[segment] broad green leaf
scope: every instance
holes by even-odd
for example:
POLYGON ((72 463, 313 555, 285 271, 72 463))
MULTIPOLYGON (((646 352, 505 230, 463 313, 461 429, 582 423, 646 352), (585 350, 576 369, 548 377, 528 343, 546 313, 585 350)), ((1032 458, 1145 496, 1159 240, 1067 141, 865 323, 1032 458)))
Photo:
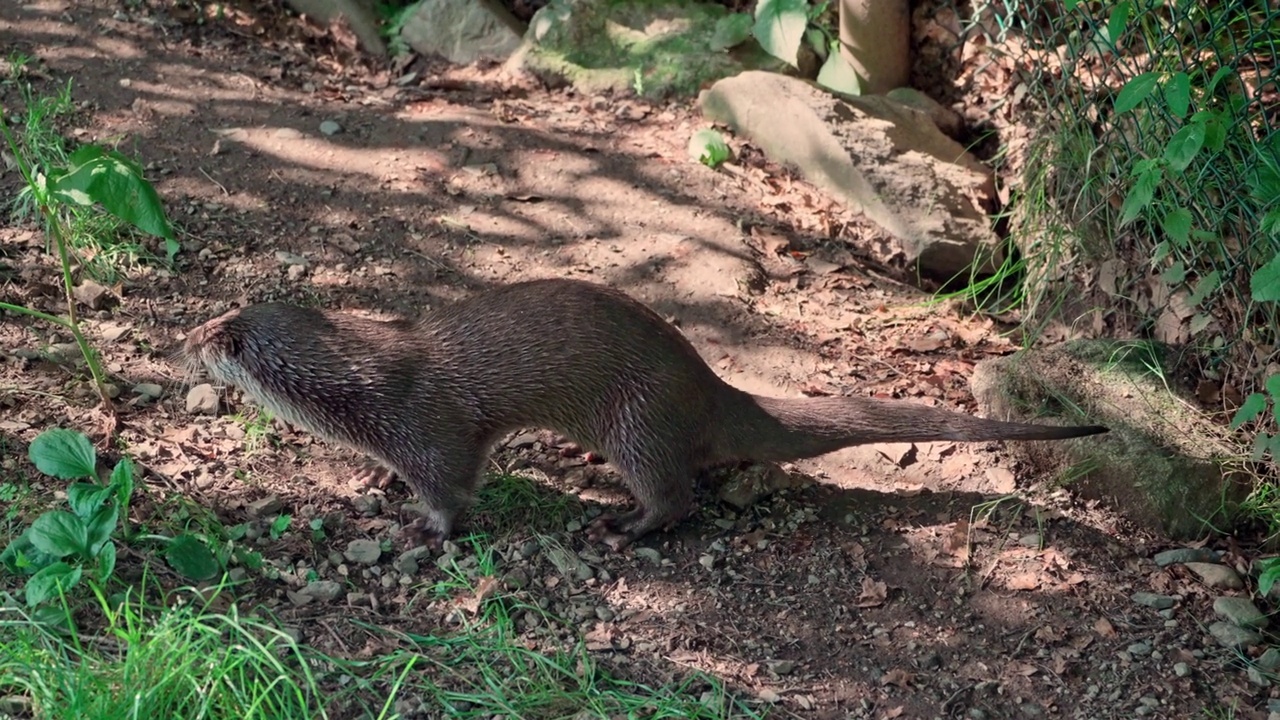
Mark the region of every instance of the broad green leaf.
POLYGON ((1190 106, 1190 77, 1184 72, 1177 72, 1168 78, 1163 87, 1166 104, 1170 112, 1176 119, 1180 120, 1186 116, 1190 106))
POLYGON ((1225 65, 1218 68, 1210 80, 1206 88, 1206 94, 1213 94, 1218 84, 1224 79, 1235 72, 1234 68, 1228 65, 1225 65))
POLYGON ((1269 443, 1270 438, 1268 434, 1264 432, 1260 432, 1254 436, 1250 458, 1251 462, 1260 462, 1265 457, 1269 443))
POLYGON ((110 483, 116 490, 116 500, 123 507, 128 505, 134 489, 134 465, 128 457, 121 459, 114 468, 110 477, 110 483))
POLYGON ((75 482, 67 489, 68 503, 73 513, 80 518, 89 518, 102 507, 103 502, 114 497, 115 491, 113 487, 84 482, 75 482))
POLYGON ((187 578, 198 581, 211 579, 220 572, 220 567, 205 543, 192 534, 183 534, 173 538, 166 551, 166 559, 175 570, 187 578))
POLYGON ((33 575, 38 571, 58 561, 60 557, 43 552, 36 548, 30 538, 32 529, 28 528, 8 545, 0 555, 0 566, 12 573, 24 575, 33 575))
POLYGON ((838 53, 838 46, 832 46, 828 44, 826 33, 819 28, 810 26, 806 30, 804 34, 805 42, 815 53, 817 56, 825 62, 831 54, 838 53))
POLYGON ((1115 4, 1109 17, 1107 25, 1107 33, 1109 41, 1114 45, 1117 44, 1126 27, 1132 8, 1130 0, 1123 0, 1115 4))
POLYGON ((1170 170, 1174 172, 1181 172, 1188 166, 1203 146, 1205 138, 1205 128, 1202 124, 1193 123, 1184 126, 1171 138, 1164 152, 1164 157, 1168 161, 1170 170))
POLYGON ((1280 460, 1280 433, 1272 436, 1268 442, 1268 451, 1274 460, 1280 460))
POLYGON ((808 22, 807 15, 807 0, 759 0, 756 6, 753 32, 760 45, 770 54, 786 62, 794 67, 798 66, 797 54, 808 22))
POLYGON ((1280 373, 1276 373, 1268 377, 1265 382, 1265 386, 1267 391, 1275 402, 1280 402, 1280 373))
POLYGON ((1119 223, 1122 227, 1133 221, 1153 199, 1155 190, 1163 177, 1162 169, 1158 166, 1152 165, 1147 170, 1137 177, 1133 187, 1131 188, 1122 205, 1122 211, 1119 223))
POLYGON ((713 168, 718 166, 731 157, 731 151, 719 132, 709 128, 705 128, 694 133, 690 139, 687 148, 688 153, 691 159, 713 168))
POLYGON ((54 428, 43 432, 33 440, 29 447, 28 455, 33 464, 43 473, 57 478, 66 480, 93 477, 96 469, 96 453, 91 443, 82 433, 62 428, 54 428))
POLYGON ((109 540, 117 525, 119 509, 118 505, 113 503, 103 507, 86 522, 86 536, 87 558, 95 556, 109 540))
POLYGON ((1184 280, 1186 275, 1186 271, 1184 263, 1180 260, 1175 262, 1161 274, 1161 279, 1167 284, 1172 286, 1181 284, 1184 280))
POLYGON ((107 542, 96 555, 97 567, 97 579, 104 583, 110 578, 114 571, 117 559, 117 549, 115 543, 107 542))
POLYGON ((143 178, 141 168, 123 155, 93 146, 85 146, 72 155, 69 161, 69 172, 53 181, 51 190, 54 197, 67 202, 85 206, 95 204, 101 205, 106 211, 144 232, 176 243, 172 230, 165 216, 162 202, 152 185, 143 178))
POLYGON ((1233 430, 1237 429, 1242 425, 1255 419, 1266 409, 1266 397, 1261 393, 1251 393, 1245 400, 1241 406, 1234 415, 1230 423, 1230 428, 1233 430))
POLYGON ((34 607, 71 589, 79 582, 83 571, 79 566, 74 567, 64 562, 58 562, 43 569, 27 581, 25 588, 25 594, 28 607, 34 607))
POLYGON ((1152 94, 1158 85, 1159 74, 1155 72, 1147 72, 1138 75, 1128 81, 1118 94, 1114 102, 1114 109, 1117 114, 1127 112, 1138 106, 1152 94))
POLYGON ((753 19, 749 13, 733 13, 718 19, 709 43, 712 50, 718 51, 725 50, 736 46, 747 40, 751 35, 753 19))
POLYGON ((1269 596, 1272 587, 1278 579, 1280 581, 1280 558, 1270 558, 1264 561, 1262 572, 1259 577, 1258 585, 1259 593, 1263 596, 1269 596))
POLYGON ((30 540, 38 550, 60 558, 70 555, 84 556, 87 548, 87 532, 84 520, 66 511, 55 510, 44 513, 33 522, 30 529, 30 540))
POLYGON ((1280 236, 1280 205, 1268 211, 1264 216, 1260 222, 1259 227, 1260 231, 1266 234, 1280 236))
POLYGON ((1278 254, 1268 262, 1253 273, 1250 282, 1251 296, 1254 301, 1261 302, 1271 302, 1280 301, 1280 254, 1278 254))
POLYGON ((857 72, 838 51, 833 49, 822 66, 816 79, 818 84, 831 90, 850 95, 861 95, 863 83, 857 72))
POLYGON ((1166 214, 1161 222, 1162 229, 1178 247, 1187 247, 1191 228, 1192 216, 1190 210, 1180 207, 1166 214))

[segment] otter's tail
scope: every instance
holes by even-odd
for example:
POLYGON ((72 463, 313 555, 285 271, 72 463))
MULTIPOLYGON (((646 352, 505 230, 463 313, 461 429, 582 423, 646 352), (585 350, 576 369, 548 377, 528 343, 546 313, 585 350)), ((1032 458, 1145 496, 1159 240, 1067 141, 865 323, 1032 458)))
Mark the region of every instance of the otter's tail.
POLYGON ((724 408, 727 434, 722 450, 723 460, 740 459, 783 461, 812 457, 855 445, 884 442, 969 441, 1009 440, 1058 440, 1108 432, 1108 428, 1100 426, 1053 426, 991 420, 910 402, 850 397, 825 397, 784 399, 741 394, 731 408, 724 408))

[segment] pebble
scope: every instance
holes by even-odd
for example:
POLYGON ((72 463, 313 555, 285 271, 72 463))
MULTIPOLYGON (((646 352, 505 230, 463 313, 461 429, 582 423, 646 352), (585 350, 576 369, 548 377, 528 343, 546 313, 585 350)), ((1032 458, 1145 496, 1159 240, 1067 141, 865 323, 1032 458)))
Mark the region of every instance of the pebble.
POLYGON ((342 587, 339 583, 329 580, 312 581, 298 591, 287 593, 291 601, 298 605, 303 605, 315 600, 330 602, 338 598, 342 593, 342 587))
POLYGON ((370 539, 357 539, 350 542, 343 554, 344 558, 350 562, 367 566, 375 565, 382 556, 382 548, 378 542, 370 539))
POLYGON ((133 387, 134 392, 146 399, 159 399, 164 393, 163 389, 160 385, 153 383, 139 383, 133 387))
POLYGON ((1176 548, 1157 553, 1154 557, 1155 563, 1160 567, 1166 567, 1173 564, 1181 564, 1193 562, 1211 562, 1216 560, 1215 554, 1210 548, 1176 548))
POLYGON ((275 254, 276 259, 282 264, 288 266, 301 266, 305 267, 308 261, 303 256, 283 250, 278 250, 275 254))
POLYGON ((1262 640, 1262 636, 1258 633, 1248 629, 1239 627, 1229 622, 1217 621, 1210 625, 1209 630, 1214 639, 1223 647, 1237 650, 1259 644, 1262 640))
POLYGON ((379 496, 373 495, 357 495, 352 500, 352 506, 355 511, 362 516, 367 517, 377 516, 381 510, 382 500, 379 496))
POLYGON ((1273 647, 1266 650, 1256 661, 1257 665, 1264 670, 1269 672, 1273 672, 1280 668, 1280 649, 1273 647))
POLYGON ((1188 664, 1184 662, 1179 662, 1174 664, 1173 668, 1174 672, 1177 677, 1187 677, 1190 673, 1190 668, 1188 664))
POLYGON ((343 132, 343 128, 338 122, 331 120, 325 120, 320 123, 319 128, 320 132, 326 136, 332 136, 343 132))
POLYGON ((100 310, 104 308, 109 298, 109 292, 107 288, 91 280, 86 280, 81 284, 73 289, 72 294, 78 302, 93 310, 100 310))
POLYGON ((274 495, 270 495, 255 501, 251 502, 246 509, 250 517, 257 518, 264 518, 275 515, 283 508, 283 504, 280 498, 274 495))
POLYGON ((1206 586, 1214 588, 1243 589, 1244 583, 1236 571, 1229 567, 1217 564, 1198 562, 1185 563, 1185 566, 1196 574, 1206 586))
POLYGON ((216 415, 219 407, 219 395, 210 383, 202 383, 191 388, 188 392, 186 398, 186 410, 188 414, 197 415, 216 415))
POLYGON ((632 552, 637 556, 645 559, 655 565, 660 565, 662 561, 662 555, 655 549, 647 547, 635 547, 632 552))
POLYGON ((1151 655, 1152 649, 1150 644, 1141 642, 1128 645, 1127 651, 1132 655, 1138 657, 1146 657, 1151 655))
POLYGON ((1238 626, 1246 628, 1266 628, 1269 624, 1269 619, 1249 599, 1241 597, 1224 597, 1215 598, 1213 605, 1214 612, 1220 617, 1238 626))
POLYGON ((1136 592, 1130 598, 1137 604, 1161 610, 1172 608, 1176 603, 1178 599, 1176 596, 1169 596, 1146 592, 1136 592))

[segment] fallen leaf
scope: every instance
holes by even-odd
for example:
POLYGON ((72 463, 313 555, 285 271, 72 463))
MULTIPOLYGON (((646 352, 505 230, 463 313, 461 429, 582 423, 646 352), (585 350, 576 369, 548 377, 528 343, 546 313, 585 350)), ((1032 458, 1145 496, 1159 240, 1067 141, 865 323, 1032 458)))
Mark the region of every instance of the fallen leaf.
POLYGON ((1021 573, 1009 577, 1005 582, 1005 586, 1011 590, 1032 590, 1040 587, 1040 579, 1038 574, 1034 573, 1021 573))
POLYGON ((1010 469, 999 467, 986 469, 986 475, 988 479, 992 484, 992 489, 995 493, 1004 494, 1008 494, 1014 492, 1016 488, 1016 482, 1014 473, 1010 469))
POLYGON ((883 604, 887 598, 887 586, 885 582, 873 580, 869 577, 864 577, 862 581, 862 589, 857 601, 857 607, 874 607, 883 604))
POLYGON ((1116 636, 1116 631, 1112 623, 1107 618, 1103 617, 1095 621, 1093 628, 1098 635, 1104 638, 1110 638, 1116 636))
POLYGON ((969 556, 969 524, 967 520, 961 519, 955 523, 944 539, 943 546, 946 552, 963 560, 967 560, 969 556))
POLYGON ((478 613, 481 605, 497 588, 498 582, 494 576, 485 576, 479 580, 476 587, 470 596, 456 600, 455 605, 469 614, 474 615, 478 613))
POLYGON ((904 689, 908 688, 914 678, 913 674, 899 668, 895 668, 887 672, 881 677, 881 685, 895 685, 904 689))

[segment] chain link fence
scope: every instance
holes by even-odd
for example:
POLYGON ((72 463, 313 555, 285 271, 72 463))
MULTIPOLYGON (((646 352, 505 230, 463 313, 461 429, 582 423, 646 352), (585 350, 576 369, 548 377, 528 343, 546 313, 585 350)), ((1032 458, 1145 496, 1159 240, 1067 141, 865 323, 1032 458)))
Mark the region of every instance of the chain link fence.
MULTIPOLYGON (((1026 273, 1024 308, 1032 319, 1056 318, 1091 335, 1144 336, 1190 348, 1201 375, 1221 390, 1212 400, 1232 411, 1280 372, 1277 317, 1280 306, 1280 93, 1275 62, 1280 41, 1280 4, 1273 2, 1166 3, 1155 0, 1100 2, 973 0, 941 6, 936 17, 955 31, 962 84, 969 92, 993 72, 1009 72, 1007 127, 1025 127, 1025 142, 1006 143, 1003 172, 1014 188, 1008 208, 1009 233, 1021 249, 1026 273)), ((1280 456, 1272 419, 1268 425, 1271 455, 1280 456)))

